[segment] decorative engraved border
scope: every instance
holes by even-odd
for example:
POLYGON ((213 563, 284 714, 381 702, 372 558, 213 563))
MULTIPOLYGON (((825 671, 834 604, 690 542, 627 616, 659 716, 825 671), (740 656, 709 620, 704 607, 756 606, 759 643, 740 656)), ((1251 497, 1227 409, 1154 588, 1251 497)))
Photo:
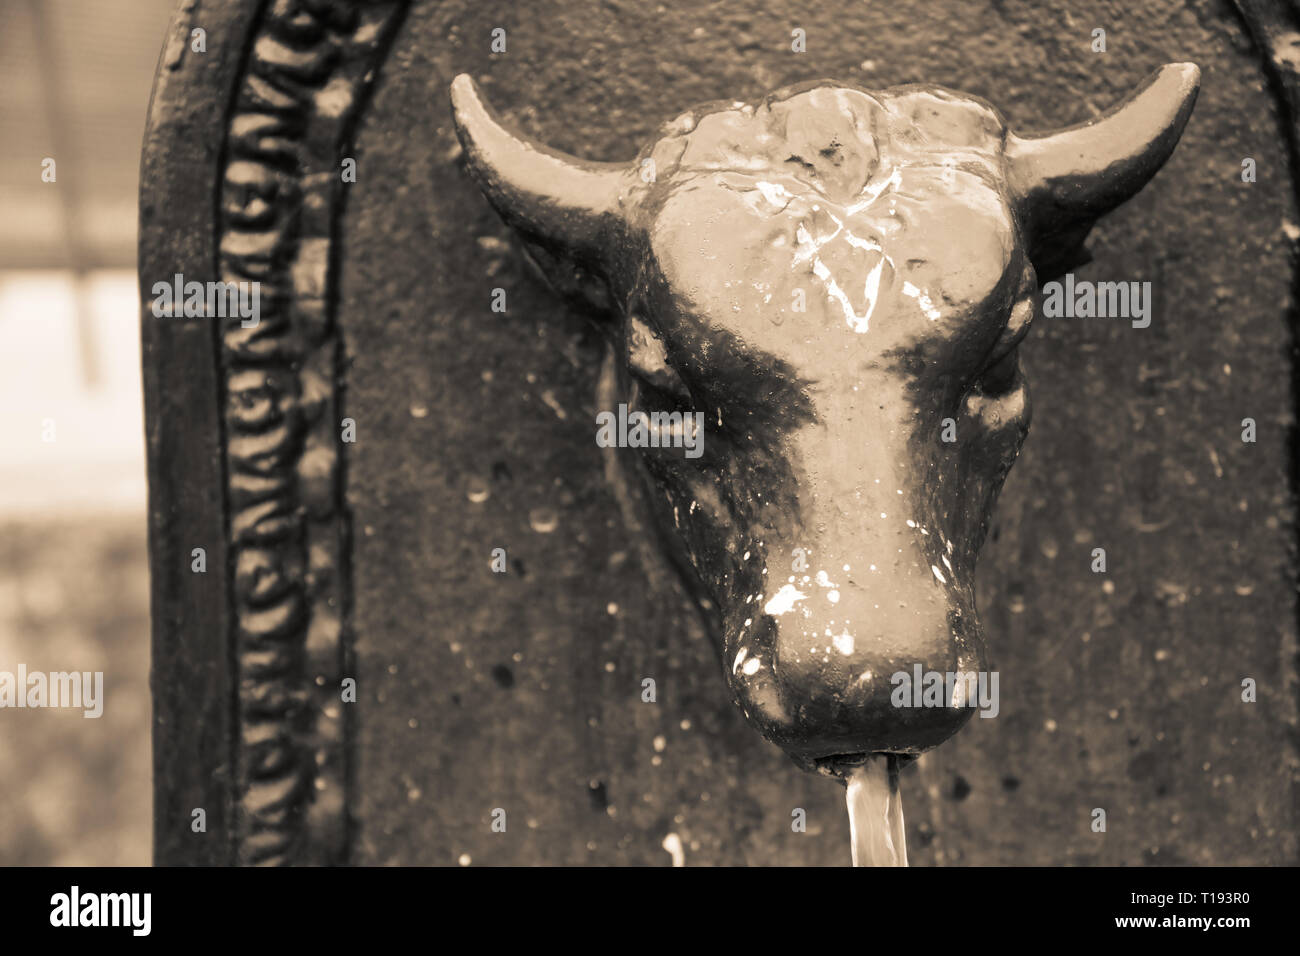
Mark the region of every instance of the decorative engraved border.
POLYGON ((349 524, 343 491, 345 463, 340 449, 342 352, 335 324, 335 229, 343 202, 341 163, 354 123, 409 0, 265 0, 252 28, 226 125, 217 210, 218 269, 222 282, 260 282, 261 321, 246 329, 238 318, 222 319, 215 335, 223 420, 224 472, 233 620, 231 642, 236 679, 234 760, 235 854, 240 864, 345 863, 349 847, 349 745, 340 687, 351 666, 349 524))

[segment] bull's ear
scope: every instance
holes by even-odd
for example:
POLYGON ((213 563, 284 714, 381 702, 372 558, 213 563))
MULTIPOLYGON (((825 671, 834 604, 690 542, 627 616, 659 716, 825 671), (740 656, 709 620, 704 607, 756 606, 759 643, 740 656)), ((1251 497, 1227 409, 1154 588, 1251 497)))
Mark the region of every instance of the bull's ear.
POLYGON ((619 220, 619 197, 627 182, 628 164, 593 163, 572 157, 535 142, 505 126, 483 98, 476 84, 468 75, 457 75, 451 86, 452 113, 457 134, 463 146, 469 171, 503 219, 533 242, 590 266, 600 262, 619 220))
POLYGON ((1021 137, 1008 133, 1005 156, 1011 188, 1026 231, 1031 255, 1041 272, 1052 271, 1077 248, 1094 220, 1136 194, 1169 158, 1193 109, 1199 87, 1200 71, 1193 63, 1168 64, 1152 74, 1129 97, 1093 121, 1038 137, 1021 137))

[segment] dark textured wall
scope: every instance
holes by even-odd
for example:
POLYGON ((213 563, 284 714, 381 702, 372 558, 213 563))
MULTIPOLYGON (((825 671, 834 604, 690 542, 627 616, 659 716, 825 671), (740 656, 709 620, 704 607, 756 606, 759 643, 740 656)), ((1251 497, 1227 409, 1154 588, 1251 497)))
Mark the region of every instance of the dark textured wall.
POLYGON ((1199 105, 1173 159, 1140 196, 1096 227, 1081 278, 1153 281, 1157 307, 1150 329, 1111 320, 1038 319, 1023 352, 1036 406, 1033 429, 1001 499, 979 575, 979 597, 1003 701, 997 720, 978 720, 903 776, 914 863, 1294 863, 1295 613, 1285 434, 1290 418, 1286 315, 1290 300, 1291 173, 1259 59, 1232 7, 1209 2, 1101 3, 605 3, 415 3, 400 31, 356 137, 360 176, 348 193, 339 316, 350 361, 345 406, 360 428, 347 473, 355 537, 355 624, 360 675, 358 860, 368 862, 668 863, 663 838, 677 833, 688 863, 845 863, 848 831, 839 787, 801 773, 748 729, 726 700, 716 658, 671 576, 648 564, 623 525, 592 437, 600 340, 523 267, 509 236, 460 168, 445 97, 452 75, 472 71, 500 110, 553 146, 600 160, 628 159, 661 120, 700 100, 756 97, 783 84, 826 75, 873 87, 928 80, 987 97, 1022 131, 1068 124, 1096 116, 1163 61, 1194 60, 1205 72, 1199 105), (508 550, 510 574, 490 573, 492 548, 508 550), (489 55, 489 32, 507 29, 508 53, 489 55), (1259 703, 1240 702, 1241 678, 1259 681, 1259 703), (489 311, 492 288, 507 289, 508 313, 489 311), (807 30, 808 53, 790 52, 791 28, 807 30), (1242 444, 1242 418, 1257 419, 1259 442, 1242 444), (1258 183, 1240 182, 1242 158, 1257 160, 1258 183), (1090 831, 1094 807, 1108 810, 1108 833, 1090 831), (641 678, 657 680, 658 702, 641 702, 641 678), (1107 30, 1107 53, 1090 52, 1092 28, 1107 30), (795 807, 808 810, 808 833, 790 832, 795 807), (1108 573, 1090 571, 1094 547, 1106 548, 1108 573), (492 809, 506 809, 507 833, 490 832, 492 809))

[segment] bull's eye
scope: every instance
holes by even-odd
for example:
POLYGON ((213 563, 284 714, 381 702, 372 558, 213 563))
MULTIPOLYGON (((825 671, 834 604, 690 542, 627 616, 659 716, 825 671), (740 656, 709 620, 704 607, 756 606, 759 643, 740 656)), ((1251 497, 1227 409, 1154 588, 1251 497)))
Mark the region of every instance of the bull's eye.
POLYGON ((634 314, 628 320, 626 344, 629 368, 642 385, 660 393, 675 403, 690 404, 690 392, 678 373, 669 365, 663 342, 644 320, 634 314))
POLYGON ((991 397, 998 397, 1005 394, 1015 382, 1018 369, 1018 355, 1017 350, 1013 348, 1000 358, 990 364, 984 371, 978 381, 979 388, 982 393, 991 397))

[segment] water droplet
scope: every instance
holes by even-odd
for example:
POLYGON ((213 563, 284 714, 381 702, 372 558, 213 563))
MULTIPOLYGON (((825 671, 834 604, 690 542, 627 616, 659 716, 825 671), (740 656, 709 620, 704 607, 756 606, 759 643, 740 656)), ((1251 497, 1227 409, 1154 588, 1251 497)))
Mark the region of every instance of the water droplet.
POLYGON ((428 416, 428 410, 427 406, 420 404, 412 404, 409 409, 409 413, 413 418, 422 419, 428 416))
POLYGON ((558 526, 558 513, 552 508, 546 507, 532 509, 529 514, 529 522, 532 529, 538 533, 552 533, 558 526))
POLYGON ((486 482, 480 478, 474 477, 469 482, 467 489, 467 496, 470 502, 478 504, 484 502, 490 497, 490 490, 486 482))

